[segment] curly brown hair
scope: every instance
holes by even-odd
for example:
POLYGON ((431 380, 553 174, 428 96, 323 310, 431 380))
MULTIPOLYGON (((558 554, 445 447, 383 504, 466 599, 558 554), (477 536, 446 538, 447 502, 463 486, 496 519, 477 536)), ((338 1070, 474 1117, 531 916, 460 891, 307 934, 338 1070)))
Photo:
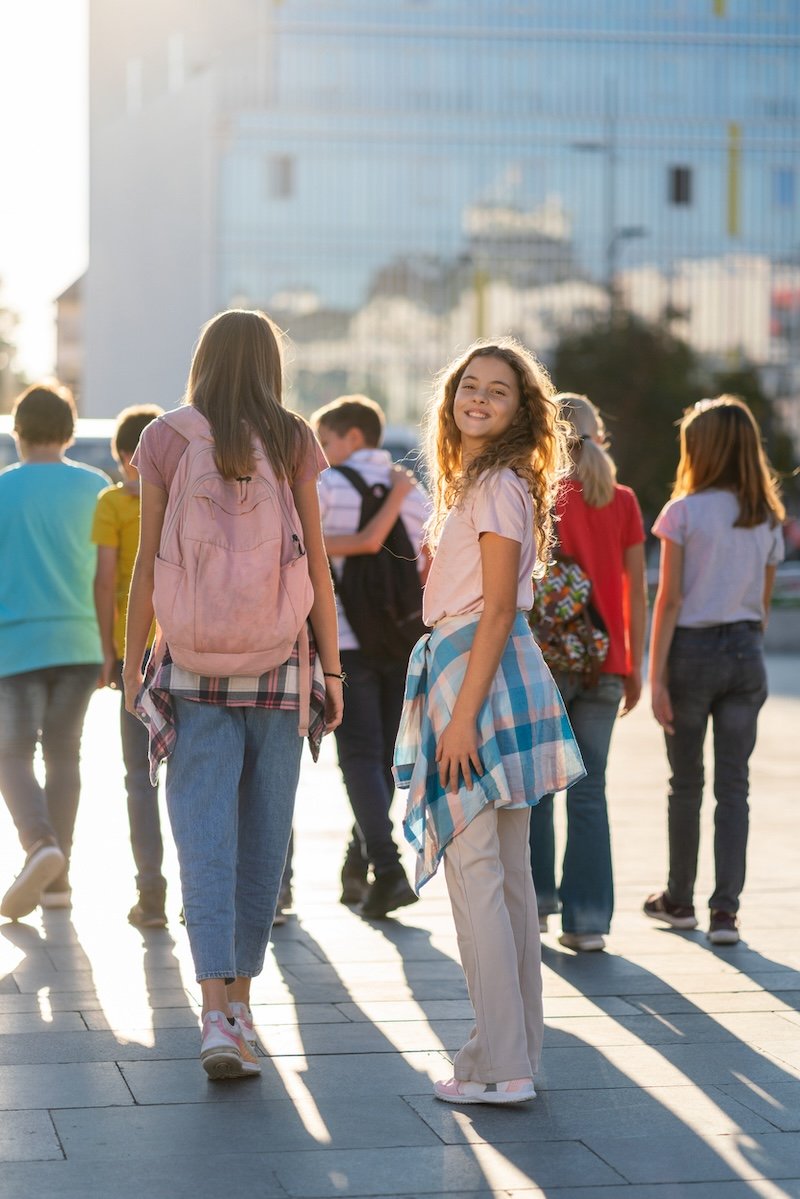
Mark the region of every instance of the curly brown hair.
POLYGON ((437 376, 434 398, 426 414, 424 425, 427 464, 433 495, 434 509, 429 528, 429 540, 435 545, 445 516, 482 474, 507 468, 512 470, 526 483, 534 504, 534 531, 540 564, 547 562, 553 539, 552 514, 559 486, 572 468, 568 448, 569 425, 561 418, 559 401, 547 371, 531 352, 511 337, 476 341, 437 376), (502 438, 491 442, 464 468, 462 464, 461 435, 454 418, 454 398, 468 364, 477 357, 498 358, 511 366, 517 380, 520 404, 509 429, 502 438))

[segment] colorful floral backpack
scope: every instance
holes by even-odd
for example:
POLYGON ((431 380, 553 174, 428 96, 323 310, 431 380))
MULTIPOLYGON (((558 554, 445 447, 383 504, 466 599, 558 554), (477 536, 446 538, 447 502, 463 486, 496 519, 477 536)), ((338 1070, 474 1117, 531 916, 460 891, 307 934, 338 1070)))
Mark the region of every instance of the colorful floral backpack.
POLYGON ((601 616, 591 602, 592 585, 589 577, 576 560, 566 557, 557 557, 549 566, 545 577, 534 580, 534 605, 529 615, 530 626, 547 664, 551 670, 583 675, 586 686, 595 686, 609 649, 609 635, 601 616))

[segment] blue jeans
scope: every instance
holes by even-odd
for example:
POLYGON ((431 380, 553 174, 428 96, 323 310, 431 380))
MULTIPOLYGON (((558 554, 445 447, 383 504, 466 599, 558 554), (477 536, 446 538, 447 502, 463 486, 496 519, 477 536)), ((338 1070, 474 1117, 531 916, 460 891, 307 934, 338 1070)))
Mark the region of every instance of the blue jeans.
POLYGON ((560 888, 556 886, 553 814, 553 795, 544 796, 532 809, 530 835, 532 869, 539 911, 542 916, 562 910, 562 931, 574 933, 605 933, 609 931, 614 903, 613 878, 605 784, 606 768, 612 732, 623 691, 622 676, 602 673, 595 688, 586 687, 580 675, 557 673, 553 674, 563 698, 587 772, 586 776, 569 788, 566 795, 567 813, 567 837, 560 888))
POLYGON ((668 800, 669 858, 668 897, 676 904, 689 907, 693 902, 699 843, 700 812, 704 785, 703 748, 709 716, 713 724, 715 819, 714 849, 716 884, 708 905, 712 909, 736 913, 744 883, 749 822, 749 760, 756 741, 758 714, 768 696, 761 626, 751 621, 695 629, 677 627, 669 650, 667 673, 674 718, 674 735, 664 737, 671 771, 668 800))
POLYGON ((250 707, 231 707, 173 697, 178 740, 168 761, 166 785, 167 806, 179 860, 186 924, 198 981, 211 978, 252 977, 261 973, 289 843, 302 748, 297 712, 250 707))
POLYGON ((120 719, 120 735, 125 774, 125 783, 132 852, 137 871, 136 884, 139 891, 164 888, 165 884, 162 873, 163 849, 158 802, 158 789, 151 784, 149 776, 148 741, 148 729, 141 721, 126 710, 122 688, 122 661, 117 666, 117 682, 121 696, 120 719))
POLYGON ((26 852, 43 837, 54 838, 69 860, 80 793, 80 750, 82 729, 89 702, 97 686, 99 671, 98 663, 53 666, 0 678, 0 789, 26 852), (37 743, 41 744, 46 780, 44 788, 40 786, 33 771, 37 743))
POLYGON ((405 685, 405 663, 382 662, 367 656, 358 650, 342 650, 341 657, 347 679, 343 720, 335 732, 340 767, 356 823, 365 846, 366 855, 377 875, 395 869, 400 863, 399 851, 394 841, 390 810, 395 787, 391 769, 395 741, 401 715, 405 685))

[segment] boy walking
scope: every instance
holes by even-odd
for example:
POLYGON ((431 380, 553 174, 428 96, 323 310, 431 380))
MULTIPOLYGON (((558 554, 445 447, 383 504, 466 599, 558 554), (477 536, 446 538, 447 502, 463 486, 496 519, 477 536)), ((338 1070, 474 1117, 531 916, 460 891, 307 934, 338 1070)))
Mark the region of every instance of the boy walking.
POLYGON ((148 735, 147 727, 126 710, 122 688, 122 669, 128 596, 139 539, 139 475, 131 461, 143 429, 164 411, 156 405, 142 405, 123 410, 118 417, 112 441, 112 452, 124 476, 123 482, 104 489, 98 498, 92 529, 92 540, 97 546, 97 567, 94 584, 94 597, 103 652, 102 685, 118 687, 120 691, 120 730, 132 851, 137 870, 136 881, 138 900, 128 914, 129 923, 142 928, 166 927, 165 905, 166 883, 162 873, 163 846, 158 805, 158 791, 149 780, 148 735))
POLYGON ((28 915, 40 902, 43 907, 69 907, 70 887, 67 873, 80 791, 80 742, 86 710, 97 683, 102 654, 92 598, 96 553, 89 536, 97 495, 108 483, 108 477, 93 468, 65 460, 64 453, 72 441, 76 414, 71 393, 57 384, 30 387, 17 401, 13 414, 19 464, 0 472, 0 670, 0 790, 16 826, 26 858, 22 870, 0 901, 0 915, 16 920, 28 915), (41 744, 46 780, 42 788, 33 770, 37 744, 41 744))
MULTIPOLYGON (((406 877, 394 839, 389 811, 394 790, 391 768, 393 749, 402 707, 408 651, 396 657, 370 652, 361 643, 346 613, 340 593, 346 557, 365 553, 354 537, 361 524, 363 486, 391 488, 393 468, 390 454, 381 448, 385 418, 379 405, 362 395, 344 396, 316 412, 311 419, 332 469, 322 473, 319 485, 323 532, 337 587, 337 608, 342 664, 348 678, 344 718, 335 733, 340 766, 356 823, 355 838, 349 847, 342 871, 342 902, 356 902, 362 897, 362 915, 381 919, 393 910, 416 902, 417 898, 406 877), (366 880, 369 865, 375 874, 371 884, 366 880)), ((410 543, 411 556, 428 565, 422 553, 423 527, 429 512, 428 496, 417 483, 402 498, 399 515, 410 543)), ((412 581, 421 591, 422 579, 412 573, 412 581)))

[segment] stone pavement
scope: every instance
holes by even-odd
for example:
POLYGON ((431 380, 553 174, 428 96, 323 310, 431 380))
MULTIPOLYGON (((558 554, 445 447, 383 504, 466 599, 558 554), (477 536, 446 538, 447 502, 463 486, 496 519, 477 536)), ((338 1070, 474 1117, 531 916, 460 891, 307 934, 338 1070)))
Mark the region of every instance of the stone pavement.
MULTIPOLYGON (((257 1198, 546 1196, 559 1199, 730 1199, 800 1195, 800 839, 797 819, 800 658, 771 660, 772 689, 753 766, 750 872, 742 913, 743 944, 714 951, 701 933, 678 934, 652 926, 639 912, 644 895, 664 882, 665 766, 663 746, 646 704, 618 726, 609 775, 619 902, 607 954, 576 956, 558 947, 555 928, 545 939, 546 1048, 537 1101, 524 1109, 453 1108, 431 1099, 431 1080, 448 1075, 448 1056, 468 1034, 470 1014, 441 879, 397 920, 367 923, 337 903, 337 880, 349 819, 330 745, 318 766, 305 762, 297 811, 296 914, 279 930, 255 994, 255 1015, 268 1054, 261 1079, 211 1084, 198 1066, 198 994, 181 925, 172 851, 169 931, 140 934, 124 920, 133 895, 116 727, 116 697, 104 692, 93 700, 85 743, 85 787, 76 839, 74 909, 0 925, 0 1199, 215 1199, 236 1189, 257 1198)), ((0 884, 20 865, 16 840, 4 809, 0 816, 0 884)), ((698 904, 710 889, 711 807, 707 804, 698 904)))

